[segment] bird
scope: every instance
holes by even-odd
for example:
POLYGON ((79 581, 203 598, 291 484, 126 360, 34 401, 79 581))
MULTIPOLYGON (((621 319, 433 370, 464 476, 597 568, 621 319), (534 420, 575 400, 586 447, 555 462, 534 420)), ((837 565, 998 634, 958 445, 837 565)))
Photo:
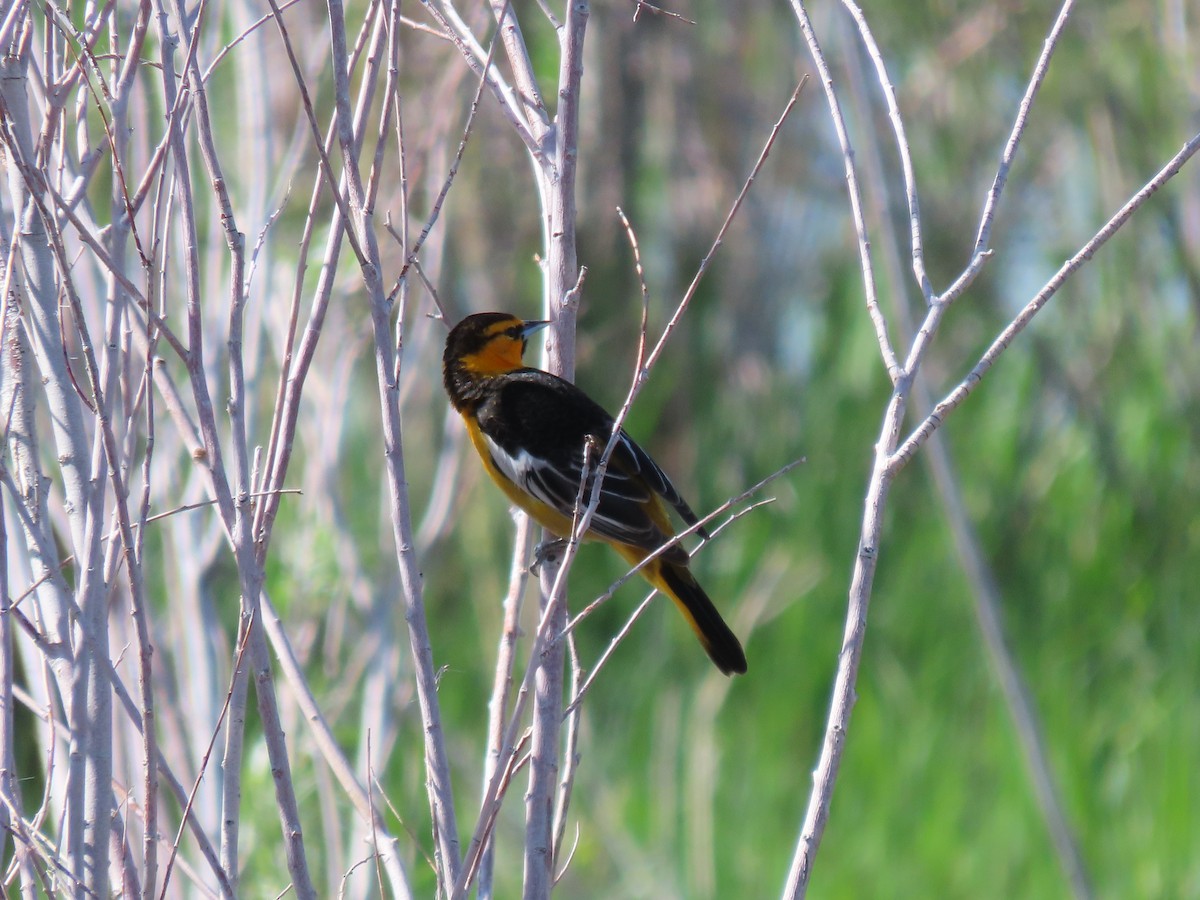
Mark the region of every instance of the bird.
MULTIPOLYGON (((523 357, 529 337, 550 324, 547 320, 526 320, 502 311, 469 315, 450 330, 443 355, 443 382, 452 407, 462 416, 470 439, 487 473, 511 501, 557 538, 569 538, 585 463, 594 465, 613 434, 615 419, 575 384, 553 374, 524 364, 523 357)), ((608 543, 632 568, 677 535, 668 511, 669 506, 704 539, 709 536, 685 500, 651 456, 621 428, 601 486, 598 503, 584 538, 608 543)), ((741 644, 690 571, 688 552, 677 542, 641 568, 642 577, 677 605, 712 661, 723 674, 746 673, 747 661, 741 644)))

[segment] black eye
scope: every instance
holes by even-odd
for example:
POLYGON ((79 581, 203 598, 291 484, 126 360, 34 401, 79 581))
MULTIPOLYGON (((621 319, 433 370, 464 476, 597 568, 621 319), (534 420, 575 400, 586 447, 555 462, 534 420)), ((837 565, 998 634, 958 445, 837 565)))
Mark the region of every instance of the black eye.
POLYGON ((523 331, 521 326, 515 326, 507 330, 506 334, 514 340, 523 340, 524 338, 523 331))

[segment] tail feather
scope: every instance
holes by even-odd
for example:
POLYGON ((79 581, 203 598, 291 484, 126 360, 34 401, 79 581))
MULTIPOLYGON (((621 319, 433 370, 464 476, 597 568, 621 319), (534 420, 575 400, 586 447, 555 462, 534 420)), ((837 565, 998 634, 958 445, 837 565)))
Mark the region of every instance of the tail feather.
POLYGON ((733 673, 742 674, 747 671, 747 661, 741 644, 704 591, 686 566, 664 561, 660 558, 654 561, 643 570, 648 580, 670 597, 687 619, 713 663, 726 675, 733 673))

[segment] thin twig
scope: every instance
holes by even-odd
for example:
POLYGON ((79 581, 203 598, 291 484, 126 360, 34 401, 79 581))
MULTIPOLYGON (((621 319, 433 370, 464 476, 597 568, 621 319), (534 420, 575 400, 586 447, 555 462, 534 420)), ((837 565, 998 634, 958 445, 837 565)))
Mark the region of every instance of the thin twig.
MULTIPOLYGON (((348 222, 352 221, 346 199, 334 174, 329 157, 326 152, 310 95, 288 31, 283 21, 282 12, 276 0, 268 0, 301 96, 301 103, 311 130, 313 139, 312 144, 320 163, 320 168, 333 199, 344 219, 348 222)), ((346 229, 345 236, 361 266, 366 262, 363 250, 353 229, 346 229)), ((349 132, 350 124, 348 119, 341 125, 349 132)))
POLYGON ((455 155, 441 188, 433 204, 428 218, 411 250, 407 251, 405 261, 397 278, 396 285, 389 294, 389 298, 396 293, 409 268, 416 262, 421 249, 438 220, 443 205, 455 179, 469 140, 480 105, 481 98, 487 79, 486 73, 490 71, 496 48, 499 30, 489 44, 484 64, 455 155))
POLYGON ((355 132, 351 115, 344 8, 340 0, 330 0, 329 9, 338 133, 348 197, 348 231, 353 232, 360 247, 360 272, 368 298, 382 426, 393 538, 399 570, 424 731, 427 792, 438 846, 439 884, 454 884, 461 867, 459 838, 453 799, 450 767, 437 692, 437 675, 424 612, 422 578, 416 558, 403 446, 397 374, 401 363, 390 337, 390 308, 383 285, 379 247, 373 224, 374 211, 361 177, 357 156, 360 131, 355 132))
POLYGON ((1056 20, 1047 36, 1018 108, 1009 137, 1002 152, 997 171, 983 207, 971 262, 960 277, 939 299, 942 303, 951 302, 970 284, 977 269, 974 262, 984 256, 988 249, 995 212, 1004 188, 1022 136, 1028 121, 1030 111, 1048 71, 1050 59, 1062 35, 1074 5, 1074 0, 1064 0, 1056 20))
MULTIPOLYGON (((1001 688, 1030 776, 1036 797, 1065 873, 1074 885, 1076 900, 1090 898, 1089 878, 1077 837, 1072 829, 1054 779, 1053 768, 1045 750, 1043 732, 1037 716, 1036 705, 1022 678, 1019 665, 1007 644, 1001 624, 999 590, 965 506, 959 481, 947 445, 936 432, 930 439, 925 460, 930 469, 965 573, 972 586, 972 605, 997 683, 1001 688)), ((912 310, 894 231, 887 227, 885 175, 876 143, 865 142, 866 174, 871 185, 873 222, 883 236, 885 262, 901 308, 906 313, 898 318, 902 341, 911 343, 912 335, 906 332, 904 323, 910 319, 912 310)), ((934 403, 922 372, 913 382, 913 394, 919 409, 928 410, 934 403)), ((861 91, 856 65, 847 66, 852 90, 861 91)))
POLYGON ((679 14, 665 9, 643 0, 634 0, 635 4, 635 9, 633 18, 635 22, 639 20, 640 16, 643 11, 647 11, 655 15, 678 20, 690 25, 696 26, 698 23, 679 14))
POLYGON ((492 54, 490 50, 485 52, 452 5, 438 0, 421 0, 423 6, 450 37, 472 71, 487 83, 499 105, 500 110, 539 165, 545 162, 545 150, 519 111, 521 105, 511 88, 491 62, 492 54))
MULTIPOLYGON (((554 835, 552 857, 554 884, 558 883, 565 871, 566 861, 560 866, 561 853, 571 798, 580 761, 579 740, 581 724, 581 708, 577 706, 573 711, 564 713, 567 730, 563 751, 563 771, 560 781, 554 815, 554 835)), ((574 698, 578 693, 584 674, 573 635, 568 635, 567 648, 571 666, 570 694, 574 698)))
POLYGON ((737 214, 755 179, 761 170, 787 118, 797 103, 808 77, 804 76, 797 85, 773 127, 756 161, 721 225, 708 251, 702 259, 693 277, 659 339, 647 357, 635 385, 639 391, 646 373, 653 367, 664 350, 667 341, 687 309, 724 239, 726 233, 737 214))
MULTIPOLYGON (((624 585, 654 560, 681 543, 683 539, 706 528, 708 524, 798 466, 806 462, 804 457, 789 463, 767 476, 749 488, 721 504, 647 555, 638 565, 631 568, 611 584, 607 590, 591 602, 574 616, 555 639, 560 640, 572 631, 600 605, 608 600, 624 585)), ((742 511, 731 517, 730 522, 735 520, 746 512, 742 511)), ((713 531, 713 536, 726 526, 728 522, 713 531)), ((711 537, 699 546, 706 546, 711 537)), ((760 504, 751 504, 750 510, 760 504)))
POLYGON ((917 187, 909 145, 900 111, 895 89, 891 82, 882 54, 861 8, 852 0, 842 0, 843 6, 850 12, 876 71, 877 80, 884 96, 889 118, 893 127, 904 181, 910 229, 912 268, 914 276, 927 304, 933 304, 934 292, 925 267, 917 187))
POLYGON ((880 305, 864 212, 864 206, 848 130, 835 89, 832 75, 803 0, 791 0, 791 4, 821 80, 829 110, 842 153, 845 177, 852 218, 858 243, 860 268, 862 272, 867 310, 873 325, 886 369, 894 385, 901 376, 900 364, 891 340, 885 315, 880 305))
POLYGON ((305 679, 302 667, 288 638, 280 615, 264 591, 261 603, 265 629, 276 652, 280 667, 304 716, 317 748, 361 818, 369 824, 372 843, 387 875, 395 897, 411 897, 411 891, 403 865, 403 859, 399 842, 387 829, 369 794, 370 779, 364 784, 360 783, 351 765, 345 756, 310 687, 305 679))
MULTIPOLYGON (((529 573, 527 562, 534 528, 531 518, 522 513, 517 515, 508 591, 503 602, 503 623, 494 674, 492 693, 488 708, 488 734, 483 777, 483 790, 486 791, 494 776, 501 757, 505 726, 508 719, 517 644, 520 632, 520 615, 529 573)), ((493 895, 494 846, 489 835, 480 860, 477 881, 479 900, 489 900, 493 895)))
POLYGON ((915 452, 944 421, 978 386, 983 377, 1008 347, 1075 271, 1084 265, 1129 219, 1148 199, 1181 170, 1188 160, 1200 150, 1200 132, 1183 145, 1179 152, 1117 211, 1094 236, 1069 259, 1000 333, 960 384, 943 398, 893 453, 887 462, 892 473, 904 467, 915 452))
MULTIPOLYGON (((184 827, 191 818, 191 811, 224 721, 230 710, 235 691, 236 678, 232 678, 217 720, 213 725, 210 739, 207 747, 201 758, 197 774, 184 806, 180 825, 172 845, 163 873, 160 900, 166 900, 172 869, 178 853, 184 827)), ((247 644, 247 630, 242 630, 234 661, 234 672, 242 670, 247 644)))

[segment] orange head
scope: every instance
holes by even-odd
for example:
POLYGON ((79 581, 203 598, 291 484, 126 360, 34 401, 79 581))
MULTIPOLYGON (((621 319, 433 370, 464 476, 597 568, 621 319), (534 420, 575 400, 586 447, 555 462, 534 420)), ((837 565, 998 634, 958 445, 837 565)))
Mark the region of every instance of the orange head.
POLYGON ((475 389, 489 378, 511 372, 524 367, 522 358, 529 336, 548 325, 549 321, 526 321, 507 313, 490 312, 471 315, 459 322, 451 331, 447 339, 443 359, 443 374, 445 387, 455 408, 461 410, 470 405, 475 389))

